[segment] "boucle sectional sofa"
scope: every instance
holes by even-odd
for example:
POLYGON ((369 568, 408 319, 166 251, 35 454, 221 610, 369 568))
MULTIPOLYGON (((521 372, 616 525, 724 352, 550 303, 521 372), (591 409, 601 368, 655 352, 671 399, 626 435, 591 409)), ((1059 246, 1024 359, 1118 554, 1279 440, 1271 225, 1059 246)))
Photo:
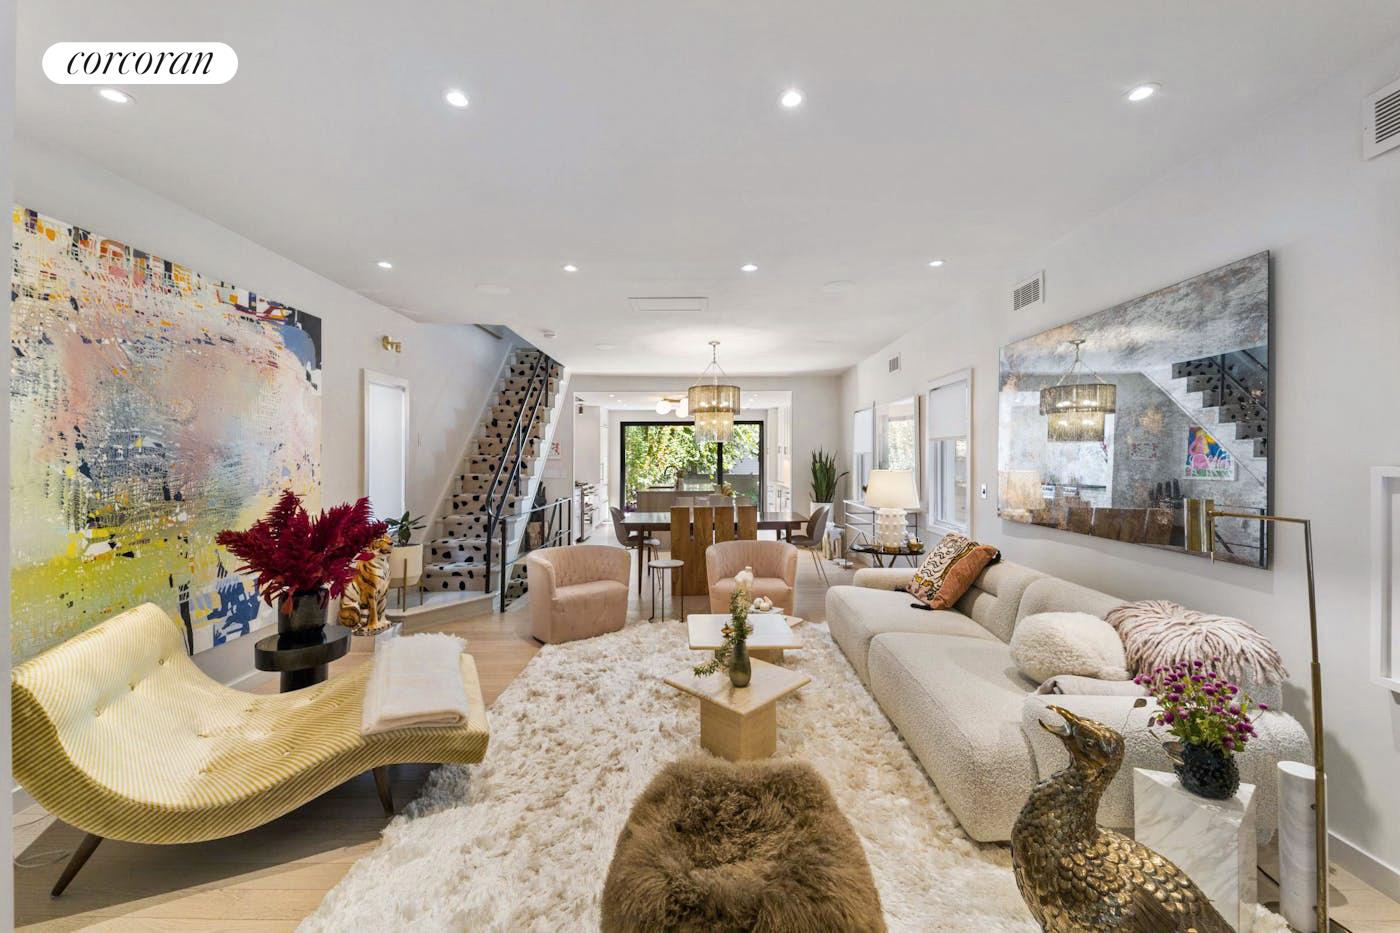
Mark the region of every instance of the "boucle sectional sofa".
MULTIPOLYGON (((851 586, 832 587, 825 598, 828 629, 858 675, 921 762, 966 832, 977 841, 1008 841, 1014 821, 1035 784, 1069 763, 1061 741, 1038 727, 1036 720, 1055 721, 1050 702, 1120 729, 1126 741, 1124 764, 1100 802, 1099 820, 1104 826, 1132 830, 1132 768, 1171 771, 1171 762, 1146 725, 1156 703, 1134 708, 1134 696, 1035 694, 1038 684, 1022 676, 1007 645, 1019 620, 1040 612, 1086 612, 1101 617, 1125 601, 1003 560, 988 567, 951 611, 914 609, 912 597, 897 589, 908 583, 914 570, 859 569, 851 586)), ((1242 781, 1255 784, 1260 833, 1271 833, 1276 823, 1276 763, 1281 760, 1311 761, 1310 743, 1298 722, 1283 712, 1268 712, 1255 724, 1259 734, 1238 758, 1242 781)))

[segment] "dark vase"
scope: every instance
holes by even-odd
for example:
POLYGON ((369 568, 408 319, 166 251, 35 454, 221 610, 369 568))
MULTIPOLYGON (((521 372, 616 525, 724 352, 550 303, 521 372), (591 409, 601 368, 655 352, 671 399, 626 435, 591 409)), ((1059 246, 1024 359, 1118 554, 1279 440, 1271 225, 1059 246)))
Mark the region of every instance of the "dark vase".
POLYGON ((751 681, 751 665, 747 650, 746 642, 735 643, 730 659, 729 674, 731 682, 734 687, 746 687, 751 681))
POLYGON ((1181 753, 1182 759, 1175 769, 1183 787, 1195 795, 1211 799, 1227 799, 1234 796, 1240 784, 1240 778, 1236 761, 1232 755, 1227 755, 1209 745, 1184 745, 1181 753))
POLYGON ((325 588, 283 596, 279 599, 278 614, 278 635, 289 636, 300 641, 317 641, 321 639, 327 618, 328 594, 325 588))

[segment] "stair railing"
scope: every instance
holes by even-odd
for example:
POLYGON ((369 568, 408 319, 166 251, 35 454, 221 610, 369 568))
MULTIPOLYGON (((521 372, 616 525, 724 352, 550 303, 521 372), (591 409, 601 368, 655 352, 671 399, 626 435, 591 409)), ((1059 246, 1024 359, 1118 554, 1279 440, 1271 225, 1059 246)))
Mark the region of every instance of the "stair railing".
MULTIPOLYGON (((531 372, 525 393, 516 414, 510 437, 503 443, 501 458, 492 476, 492 480, 484 498, 486 519, 484 560, 483 567, 486 573, 485 585, 489 591, 493 544, 498 525, 504 530, 502 519, 510 491, 513 487, 518 493, 520 467, 524 456, 525 441, 535 424, 540 406, 548 392, 548 383, 554 361, 542 351, 537 351, 539 355, 531 372), (501 480, 513 451, 514 462, 506 477, 506 484, 502 487, 501 480), (526 425, 525 414, 533 394, 535 400, 526 425), (496 495, 499 487, 502 504, 497 508, 496 495), (539 379, 542 368, 545 374, 544 379, 539 379)), ((506 546, 502 544, 502 556, 504 560, 506 546)))
MULTIPOLYGON (((523 551, 513 558, 508 555, 509 526, 511 522, 545 511, 551 512, 549 519, 542 521, 544 528, 539 547, 565 546, 571 542, 573 530, 573 497, 562 497, 553 501, 540 504, 522 512, 502 516, 500 523, 500 556, 498 600, 499 611, 503 613, 507 609, 508 569, 526 555, 523 551)), ((490 568, 488 564, 487 569, 489 580, 490 568)))

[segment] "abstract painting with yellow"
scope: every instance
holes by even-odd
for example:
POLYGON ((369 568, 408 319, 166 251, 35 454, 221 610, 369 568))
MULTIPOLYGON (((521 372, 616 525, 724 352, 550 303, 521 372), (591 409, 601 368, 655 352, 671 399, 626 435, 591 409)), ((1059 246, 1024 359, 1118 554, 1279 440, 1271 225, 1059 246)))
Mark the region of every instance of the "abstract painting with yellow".
POLYGON ((321 340, 320 319, 72 225, 17 207, 13 211, 11 443, 11 648, 19 662, 127 608, 151 600, 184 623, 189 650, 197 652, 247 634, 272 617, 213 537, 222 529, 247 527, 289 486, 319 504, 321 340))

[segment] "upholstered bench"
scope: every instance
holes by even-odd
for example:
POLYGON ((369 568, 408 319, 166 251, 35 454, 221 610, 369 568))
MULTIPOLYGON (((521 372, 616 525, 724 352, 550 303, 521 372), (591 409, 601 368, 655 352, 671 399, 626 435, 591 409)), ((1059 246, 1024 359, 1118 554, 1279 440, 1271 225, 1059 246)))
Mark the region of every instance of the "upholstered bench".
POLYGON ((769 933, 872 933, 885 930, 881 904, 862 845, 822 778, 805 762, 790 760, 734 764, 705 756, 675 761, 661 771, 636 801, 616 847, 603 892, 601 927, 604 933, 649 933, 660 930, 724 933, 759 930, 769 933))
POLYGON ((103 838, 161 844, 200 842, 236 834, 271 821, 358 774, 373 770, 386 812, 392 812, 386 766, 401 763, 472 763, 481 761, 488 745, 488 727, 473 658, 464 654, 460 665, 472 713, 467 725, 449 728, 414 728, 366 736, 361 734, 361 708, 369 664, 308 688, 280 695, 255 695, 228 688, 207 677, 186 654, 182 629, 157 606, 146 604, 115 617, 16 667, 12 673, 13 767, 18 781, 48 812, 88 834, 51 893, 59 895, 103 838))

